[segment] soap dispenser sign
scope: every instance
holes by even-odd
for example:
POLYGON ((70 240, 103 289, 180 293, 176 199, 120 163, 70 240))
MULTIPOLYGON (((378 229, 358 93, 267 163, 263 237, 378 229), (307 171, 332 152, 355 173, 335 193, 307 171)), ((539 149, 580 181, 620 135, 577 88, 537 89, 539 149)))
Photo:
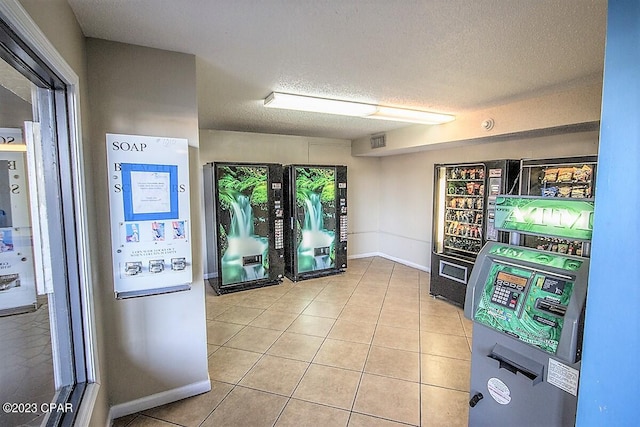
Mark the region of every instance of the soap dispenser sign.
POLYGON ((188 156, 188 141, 184 139, 112 134, 106 134, 109 172, 109 191, 114 284, 114 290, 117 298, 128 298, 189 289, 192 278, 192 267, 190 233, 190 214, 188 156))

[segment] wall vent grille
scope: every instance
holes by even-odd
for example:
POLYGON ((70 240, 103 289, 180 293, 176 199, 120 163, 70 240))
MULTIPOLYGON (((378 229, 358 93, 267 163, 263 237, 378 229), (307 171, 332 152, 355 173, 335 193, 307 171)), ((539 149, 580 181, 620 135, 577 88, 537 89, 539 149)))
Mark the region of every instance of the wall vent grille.
POLYGON ((370 140, 371 146, 372 149, 381 148, 386 146, 386 134, 381 134, 379 135, 375 135, 371 136, 370 140))

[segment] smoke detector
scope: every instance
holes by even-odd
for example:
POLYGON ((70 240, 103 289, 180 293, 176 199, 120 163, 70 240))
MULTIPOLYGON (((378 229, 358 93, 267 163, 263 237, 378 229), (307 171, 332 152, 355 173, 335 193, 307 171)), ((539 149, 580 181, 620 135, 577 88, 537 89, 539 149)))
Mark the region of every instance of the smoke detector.
POLYGON ((489 131, 493 128, 495 124, 494 119, 490 118, 486 119, 487 120, 482 121, 481 126, 484 130, 489 131))

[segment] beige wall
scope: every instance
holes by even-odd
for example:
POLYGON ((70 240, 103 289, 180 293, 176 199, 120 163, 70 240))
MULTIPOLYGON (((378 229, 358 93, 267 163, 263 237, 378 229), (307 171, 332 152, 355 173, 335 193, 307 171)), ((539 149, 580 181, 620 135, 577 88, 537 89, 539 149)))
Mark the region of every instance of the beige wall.
MULTIPOLYGON (((348 177, 348 256, 353 257, 377 251, 379 199, 379 186, 380 180, 379 169, 380 159, 351 157, 351 144, 348 140, 291 136, 208 130, 200 130, 200 156, 202 164, 219 161, 256 162, 265 162, 291 164, 346 165, 348 177)), ((216 273, 208 270, 206 274, 216 273)))
POLYGON ((103 279, 95 303, 104 306, 101 321, 104 325, 110 403, 115 417, 192 395, 208 379, 205 307, 201 244, 201 188, 194 56, 87 38, 87 51, 91 113, 92 117, 91 138, 94 149, 92 168, 98 224, 104 224, 97 238, 101 249, 96 267, 103 279), (115 300, 113 291, 111 245, 108 229, 109 215, 105 133, 111 133, 186 138, 189 142, 190 185, 193 259, 193 280, 191 291, 123 300, 115 300))
POLYGON ((570 89, 546 94, 529 99, 517 101, 475 111, 463 111, 457 114, 455 121, 438 126, 414 125, 388 132, 386 148, 370 149, 369 137, 361 138, 353 141, 352 152, 354 156, 382 156, 433 149, 449 148, 452 144, 460 145, 481 139, 486 141, 507 140, 524 135, 535 136, 547 135, 570 129, 595 130, 599 121, 602 89, 602 83, 600 78, 597 81, 570 89), (493 128, 487 130, 482 127, 482 122, 489 119, 493 120, 493 128))
POLYGON ((432 226, 434 163, 456 163, 500 159, 547 158, 597 154, 598 144, 598 133, 593 131, 579 133, 488 143, 475 143, 461 147, 427 151, 381 158, 380 176, 384 177, 382 181, 379 204, 385 208, 380 210, 379 234, 380 242, 379 251, 389 257, 425 270, 429 270, 432 245, 432 226))

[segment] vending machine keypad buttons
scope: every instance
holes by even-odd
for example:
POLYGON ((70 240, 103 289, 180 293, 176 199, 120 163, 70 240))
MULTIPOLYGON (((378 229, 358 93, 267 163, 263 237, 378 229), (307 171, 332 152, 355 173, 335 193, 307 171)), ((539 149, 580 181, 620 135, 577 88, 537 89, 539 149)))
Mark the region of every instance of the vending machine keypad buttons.
POLYGON ((282 219, 279 219, 275 220, 275 230, 274 234, 275 242, 275 249, 282 249, 284 246, 284 220, 282 219))

